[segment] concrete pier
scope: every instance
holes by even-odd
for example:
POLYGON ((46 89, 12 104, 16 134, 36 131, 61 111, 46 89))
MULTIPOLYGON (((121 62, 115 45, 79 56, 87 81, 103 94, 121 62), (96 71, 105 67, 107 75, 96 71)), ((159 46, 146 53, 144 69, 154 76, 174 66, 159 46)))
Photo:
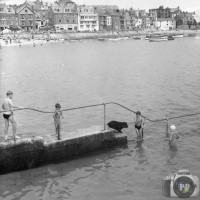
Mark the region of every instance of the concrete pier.
POLYGON ((13 171, 23 170, 40 166, 44 164, 57 162, 59 161, 68 160, 79 155, 89 152, 118 145, 127 143, 127 135, 120 133, 116 133, 112 130, 98 131, 100 130, 92 128, 79 130, 72 132, 66 137, 61 140, 52 139, 52 137, 47 137, 43 138, 39 136, 27 138, 18 139, 15 143, 12 139, 10 142, 0 142, 0 174, 1 174, 13 171))

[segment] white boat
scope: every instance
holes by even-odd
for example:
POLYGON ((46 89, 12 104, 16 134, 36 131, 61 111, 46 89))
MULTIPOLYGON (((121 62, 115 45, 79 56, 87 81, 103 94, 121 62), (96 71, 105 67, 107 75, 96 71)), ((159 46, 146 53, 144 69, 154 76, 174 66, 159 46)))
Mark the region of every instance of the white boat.
POLYGON ((173 36, 175 38, 180 38, 184 37, 183 34, 178 34, 173 36))
POLYGON ((149 41, 152 42, 158 42, 167 41, 169 39, 167 38, 162 37, 164 38, 150 38, 149 41))
POLYGON ((123 37, 120 39, 124 40, 131 39, 128 37, 123 37))
POLYGON ((110 41, 117 41, 121 40, 121 38, 109 38, 110 41))

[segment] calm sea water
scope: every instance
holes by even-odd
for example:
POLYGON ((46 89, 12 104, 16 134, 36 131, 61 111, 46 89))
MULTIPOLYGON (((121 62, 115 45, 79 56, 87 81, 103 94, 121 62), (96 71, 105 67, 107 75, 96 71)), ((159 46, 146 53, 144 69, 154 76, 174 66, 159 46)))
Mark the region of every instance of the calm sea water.
MULTIPOLYGON (((67 44, 55 43, 35 47, 30 46, 2 48, 0 52, 0 100, 2 101, 7 90, 14 90, 14 103, 19 106, 37 108, 44 110, 53 111, 56 102, 60 102, 63 108, 68 108, 112 101, 120 103, 134 110, 139 110, 145 115, 152 119, 169 116, 181 115, 200 111, 199 105, 200 99, 199 85, 200 81, 200 39, 194 38, 181 38, 174 41, 153 43, 144 40, 138 41, 132 40, 99 42, 91 40, 67 44)), ((175 172, 180 169, 185 168, 190 169, 193 174, 200 177, 200 155, 199 151, 200 139, 200 116, 190 117, 174 120, 173 122, 181 133, 182 139, 172 147, 160 141, 165 131, 165 123, 147 123, 145 127, 145 139, 143 143, 134 143, 131 139, 136 135, 132 124, 134 115, 120 107, 109 105, 107 109, 107 120, 127 121, 131 124, 124 132, 128 135, 129 141, 127 145, 112 149, 92 153, 71 161, 4 175, 0 175, 0 199, 7 200, 42 200, 57 199, 62 200, 66 199, 75 200, 104 200, 111 199, 116 200, 143 199, 162 200, 162 179, 170 172, 175 172)), ((28 111, 20 111, 15 114, 18 124, 18 131, 20 135, 43 135, 54 134, 52 114, 44 114, 28 111)), ((103 107, 65 112, 62 124, 64 133, 81 128, 86 128, 96 125, 103 125, 103 107)), ((3 138, 3 118, 0 117, 0 133, 3 138)), ((11 128, 9 134, 12 135, 11 128)))

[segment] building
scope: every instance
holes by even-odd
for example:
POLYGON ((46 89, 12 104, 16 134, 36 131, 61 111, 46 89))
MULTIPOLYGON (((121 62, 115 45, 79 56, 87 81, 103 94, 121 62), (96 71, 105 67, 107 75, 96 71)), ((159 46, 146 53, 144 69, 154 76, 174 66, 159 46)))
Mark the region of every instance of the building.
POLYGON ((136 26, 136 28, 140 28, 143 27, 143 19, 141 18, 136 18, 135 28, 136 26))
POLYGON ((99 11, 98 13, 99 25, 99 29, 100 31, 107 30, 108 30, 108 26, 107 19, 108 16, 106 11, 99 11))
POLYGON ((182 13, 176 16, 175 18, 177 26, 177 28, 182 29, 188 29, 192 28, 195 24, 195 22, 194 18, 193 13, 183 12, 182 13))
POLYGON ((29 2, 29 6, 30 5, 32 10, 35 12, 35 23, 36 29, 40 29, 42 27, 48 26, 49 24, 49 17, 48 12, 49 14, 49 9, 48 5, 43 3, 42 1, 37 0, 33 2, 29 2))
POLYGON ((121 26, 121 30, 129 30, 133 29, 132 18, 132 16, 131 16, 129 11, 127 10, 121 10, 120 21, 121 26))
POLYGON ((67 1, 61 1, 58 3, 51 6, 49 14, 49 21, 51 25, 51 23, 54 25, 57 32, 64 31, 77 31, 78 29, 78 15, 77 8, 75 3, 69 0, 67 1))
POLYGON ((182 13, 181 12, 181 11, 179 7, 175 8, 170 8, 171 16, 173 18, 174 18, 182 13))
POLYGON ((146 16, 146 14, 145 10, 141 10, 137 9, 139 10, 134 10, 136 16, 141 18, 145 16, 146 16))
POLYGON ((142 27, 147 28, 151 27, 151 23, 150 18, 151 17, 146 16, 142 17, 142 27))
POLYGON ((29 31, 35 30, 35 12, 34 12, 29 4, 25 2, 25 3, 20 6, 16 9, 16 13, 18 18, 18 24, 21 28, 22 30, 29 31))
POLYGON ((4 4, 0 4, 0 29, 1 31, 7 28, 14 27, 18 27, 18 19, 16 13, 15 15, 15 10, 12 6, 4 4))
POLYGON ((171 18, 158 18, 155 22, 155 28, 160 28, 158 29, 162 30, 166 31, 164 30, 169 30, 176 29, 176 20, 171 18))
POLYGON ((157 19, 157 9, 151 9, 149 10, 149 14, 150 22, 151 26, 155 24, 154 23, 157 19))
POLYGON ((99 21, 97 11, 94 6, 81 5, 79 6, 78 7, 78 30, 81 31, 98 31, 99 29, 99 21))
POLYGON ((151 23, 151 25, 155 24, 155 21, 159 18, 172 18, 171 13, 171 9, 169 8, 165 8, 162 6, 158 7, 160 8, 153 9, 149 9, 149 15, 151 23))
POLYGON ((200 23, 200 11, 199 13, 197 12, 196 11, 193 15, 194 19, 197 23, 200 23))
POLYGON ((165 8, 162 6, 160 6, 157 10, 157 18, 171 18, 171 13, 170 8, 165 8))

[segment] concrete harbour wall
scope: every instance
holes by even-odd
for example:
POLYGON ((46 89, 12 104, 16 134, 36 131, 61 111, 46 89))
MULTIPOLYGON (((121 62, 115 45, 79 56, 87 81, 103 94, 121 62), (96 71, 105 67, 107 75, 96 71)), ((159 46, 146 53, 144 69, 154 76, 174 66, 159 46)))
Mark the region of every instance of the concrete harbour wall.
POLYGON ((124 134, 115 133, 114 131, 110 130, 100 131, 96 133, 91 133, 84 135, 76 137, 63 139, 64 140, 46 140, 39 136, 38 137, 26 138, 15 141, 17 142, 12 141, 8 142, 0 142, 0 173, 1 174, 13 171, 23 170, 40 166, 44 164, 57 162, 59 161, 68 160, 76 156, 89 152, 118 145, 127 143, 127 136, 124 134))

